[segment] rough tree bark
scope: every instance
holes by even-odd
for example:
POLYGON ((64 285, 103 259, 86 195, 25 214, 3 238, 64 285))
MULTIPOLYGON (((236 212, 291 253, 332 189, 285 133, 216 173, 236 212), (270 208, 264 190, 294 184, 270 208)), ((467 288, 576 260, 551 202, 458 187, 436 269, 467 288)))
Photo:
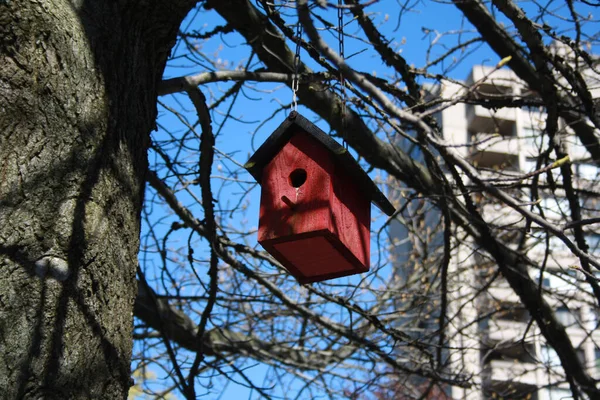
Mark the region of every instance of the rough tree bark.
POLYGON ((18 398, 125 398, 131 383, 130 367, 133 302, 137 292, 135 281, 141 209, 147 164, 146 155, 149 131, 153 128, 156 111, 156 88, 180 23, 195 2, 191 1, 121 1, 81 0, 24 1, 0 0, 0 392, 5 399, 18 398))

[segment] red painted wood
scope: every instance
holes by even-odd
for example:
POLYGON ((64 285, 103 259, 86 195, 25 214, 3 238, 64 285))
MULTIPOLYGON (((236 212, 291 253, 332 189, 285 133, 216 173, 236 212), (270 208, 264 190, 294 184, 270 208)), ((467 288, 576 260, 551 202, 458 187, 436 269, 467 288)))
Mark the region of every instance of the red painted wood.
POLYGON ((260 242, 285 236, 314 231, 331 229, 332 219, 330 207, 331 180, 329 171, 333 171, 333 163, 327 150, 321 144, 305 133, 298 133, 288 142, 263 170, 260 214, 258 238, 260 242), (293 187, 289 177, 296 169, 302 169, 306 171, 307 177, 306 182, 298 188, 293 187), (282 199, 283 195, 296 205, 292 210, 282 199))
POLYGON ((321 281, 368 271, 368 267, 361 264, 358 260, 341 242, 338 237, 328 231, 320 231, 295 235, 291 237, 276 239, 261 243, 266 250, 285 266, 288 271, 297 278, 300 283, 307 283, 321 281))
POLYGON ((342 243, 348 248, 359 261, 368 271, 370 263, 370 230, 371 200, 361 193, 353 182, 351 177, 346 174, 341 168, 336 168, 334 176, 332 180, 333 186, 332 204, 333 224, 334 231, 337 235, 342 243))
POLYGON ((325 235, 303 239, 299 239, 272 245, 280 253, 285 255, 287 260, 299 270, 300 270, 302 275, 308 279, 318 277, 326 273, 332 273, 351 272, 355 269, 352 263, 347 260, 340 251, 337 250, 325 235))
POLYGON ((370 200, 359 191, 345 171, 336 167, 333 157, 323 145, 306 133, 299 130, 263 170, 260 214, 258 238, 262 246, 288 269, 301 283, 312 282, 367 271, 369 267, 369 254, 370 200), (306 180, 302 183, 304 174, 301 170, 306 171, 306 180))

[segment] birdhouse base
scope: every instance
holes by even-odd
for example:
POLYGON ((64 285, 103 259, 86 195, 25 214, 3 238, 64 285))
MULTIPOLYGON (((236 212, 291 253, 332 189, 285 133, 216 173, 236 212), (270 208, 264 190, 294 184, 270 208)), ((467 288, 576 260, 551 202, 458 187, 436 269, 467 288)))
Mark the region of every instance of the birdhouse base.
POLYGON ((301 284, 317 282, 369 271, 369 266, 364 264, 341 242, 337 236, 327 230, 321 230, 263 241, 259 243, 292 274, 301 284))

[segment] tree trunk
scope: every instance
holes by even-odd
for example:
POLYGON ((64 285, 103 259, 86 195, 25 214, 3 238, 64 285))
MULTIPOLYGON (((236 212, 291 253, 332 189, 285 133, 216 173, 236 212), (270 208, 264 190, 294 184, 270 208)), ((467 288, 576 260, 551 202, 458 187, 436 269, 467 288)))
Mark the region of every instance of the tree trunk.
POLYGON ((149 132, 154 125, 156 110, 156 88, 180 23, 193 3, 189 1, 126 1, 80 0, 24 1, 0 0, 0 391, 2 399, 23 398, 67 399, 72 398, 125 398, 129 389, 133 303, 136 293, 135 276, 149 132))

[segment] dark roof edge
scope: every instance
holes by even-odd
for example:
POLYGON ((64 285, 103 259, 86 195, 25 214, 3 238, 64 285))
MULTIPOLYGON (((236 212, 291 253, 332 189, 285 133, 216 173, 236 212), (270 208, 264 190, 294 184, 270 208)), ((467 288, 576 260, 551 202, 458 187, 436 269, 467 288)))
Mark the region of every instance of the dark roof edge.
POLYGON ((335 158, 352 176, 356 177, 358 186, 368 193, 372 202, 382 211, 390 217, 395 211, 394 207, 349 152, 335 140, 307 119, 293 110, 286 119, 267 139, 250 158, 244 166, 260 185, 262 174, 262 170, 285 144, 290 139, 291 133, 290 126, 297 125, 321 143, 333 154, 335 158))

